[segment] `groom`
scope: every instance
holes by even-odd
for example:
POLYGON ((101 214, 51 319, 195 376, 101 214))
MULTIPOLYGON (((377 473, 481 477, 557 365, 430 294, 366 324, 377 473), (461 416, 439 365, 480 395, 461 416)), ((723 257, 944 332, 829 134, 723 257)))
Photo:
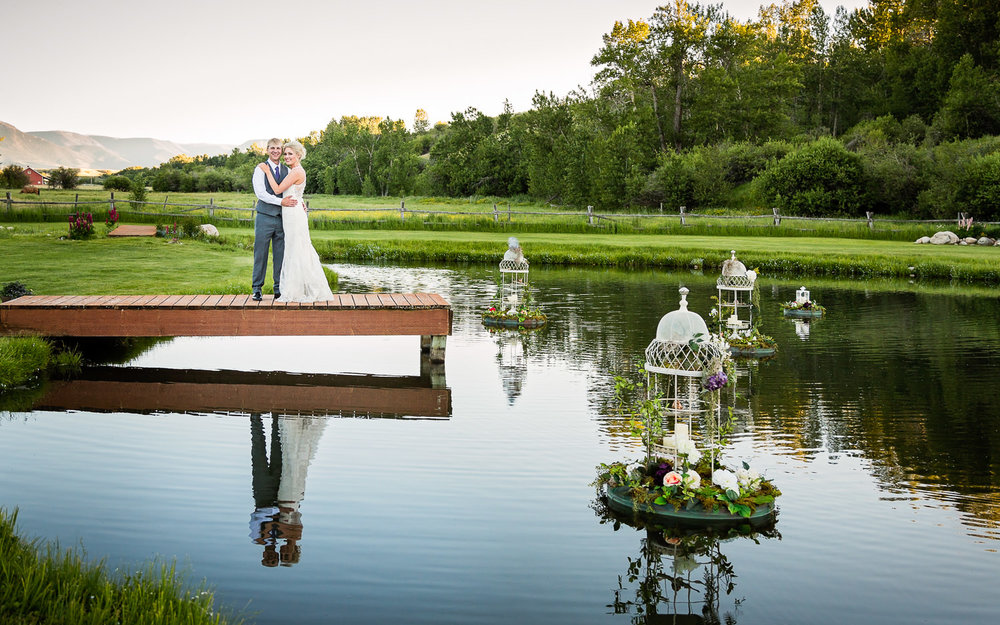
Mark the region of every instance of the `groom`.
MULTIPOLYGON (((294 198, 283 198, 273 191, 263 171, 255 166, 252 178, 252 186, 257 199, 255 207, 255 224, 254 257, 252 280, 252 297, 254 301, 262 301, 262 289, 267 269, 268 248, 272 248, 273 264, 274 298, 280 297, 279 283, 284 251, 284 236, 281 211, 283 206, 295 206, 297 202, 294 198)), ((279 184, 288 173, 288 168, 280 162, 282 153, 282 140, 273 137, 267 143, 268 164, 274 173, 275 179, 279 184)))

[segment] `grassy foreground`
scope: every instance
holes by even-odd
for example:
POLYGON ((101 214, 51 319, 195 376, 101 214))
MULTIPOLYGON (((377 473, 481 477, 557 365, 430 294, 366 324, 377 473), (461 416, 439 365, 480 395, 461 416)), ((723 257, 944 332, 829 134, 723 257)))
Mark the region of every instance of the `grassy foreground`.
POLYGON ((6 625, 173 625, 179 623, 190 625, 219 625, 244 622, 241 618, 228 618, 214 611, 212 594, 203 588, 187 591, 173 565, 148 565, 145 570, 125 574, 109 571, 102 562, 90 564, 72 550, 62 550, 56 545, 41 545, 21 539, 16 532, 17 512, 9 513, 0 508, 0 621, 6 625))

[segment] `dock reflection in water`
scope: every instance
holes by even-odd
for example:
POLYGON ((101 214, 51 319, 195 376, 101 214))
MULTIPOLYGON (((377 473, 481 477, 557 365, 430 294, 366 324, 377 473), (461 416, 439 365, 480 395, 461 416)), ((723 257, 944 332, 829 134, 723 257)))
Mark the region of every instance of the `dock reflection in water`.
POLYGON ((299 415, 404 418, 449 418, 452 410, 451 389, 440 387, 438 378, 429 374, 418 376, 398 376, 190 370, 114 367, 86 367, 79 376, 67 381, 52 381, 41 398, 35 401, 33 409, 84 410, 102 412, 119 412, 266 413, 299 415))

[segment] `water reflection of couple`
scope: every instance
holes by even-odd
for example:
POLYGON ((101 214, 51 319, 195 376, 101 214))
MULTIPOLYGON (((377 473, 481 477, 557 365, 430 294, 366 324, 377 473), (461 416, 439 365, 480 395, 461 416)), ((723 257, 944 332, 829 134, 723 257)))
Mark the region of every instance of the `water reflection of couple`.
POLYGON ((267 145, 268 160, 255 168, 252 179, 254 192, 257 197, 255 220, 254 260, 252 283, 252 298, 257 301, 262 300, 262 290, 267 269, 268 248, 272 248, 274 296, 278 302, 310 302, 330 300, 333 296, 318 256, 310 241, 307 210, 303 197, 307 175, 300 164, 306 154, 305 149, 297 140, 283 144, 279 139, 270 139, 267 145), (285 163, 280 162, 283 155, 285 163))
POLYGON ((250 540, 264 548, 261 564, 268 567, 293 565, 299 561, 301 550, 298 542, 302 536, 302 522, 299 507, 304 495, 307 471, 326 425, 325 418, 277 415, 271 417, 270 459, 262 416, 255 415, 250 418, 251 434, 252 487, 255 506, 250 523, 250 540))

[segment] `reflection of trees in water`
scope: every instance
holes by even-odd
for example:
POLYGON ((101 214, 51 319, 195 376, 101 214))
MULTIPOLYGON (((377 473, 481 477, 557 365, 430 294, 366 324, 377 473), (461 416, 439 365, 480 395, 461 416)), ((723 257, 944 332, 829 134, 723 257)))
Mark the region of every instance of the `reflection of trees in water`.
POLYGON ((77 349, 81 354, 85 362, 93 364, 124 364, 136 358, 159 344, 172 341, 173 337, 76 337, 64 340, 65 346, 77 349))
POLYGON ((702 528, 688 529, 646 523, 641 517, 628 517, 611 512, 601 498, 592 504, 602 524, 612 524, 616 532, 633 526, 641 537, 638 556, 626 556, 627 565, 626 572, 618 576, 617 584, 612 590, 612 601, 608 606, 614 614, 630 615, 633 624, 680 623, 736 624, 739 606, 747 599, 733 597, 737 577, 733 565, 723 551, 722 544, 746 538, 757 542, 764 538, 780 538, 773 521, 756 526, 747 524, 721 529, 702 528))
MULTIPOLYGON (((795 334, 795 321, 781 316, 780 302, 790 300, 800 283, 762 276, 760 328, 779 342, 779 352, 773 361, 759 364, 737 404, 738 429, 752 429, 760 443, 806 458, 819 451, 859 453, 872 461, 872 474, 889 490, 913 493, 916 489, 954 489, 963 494, 956 506, 995 528, 1000 518, 1000 505, 994 492, 1000 484, 1000 411, 995 410, 993 387, 1000 374, 998 300, 979 288, 977 297, 966 297, 932 286, 924 296, 903 283, 871 282, 882 291, 865 291, 867 283, 808 279, 813 296, 827 308, 827 317, 811 321, 808 341, 795 334)), ((704 276, 681 272, 551 267, 538 265, 531 274, 538 303, 551 319, 531 357, 560 361, 573 368, 593 372, 589 400, 612 444, 627 444, 627 428, 608 416, 613 389, 611 374, 628 371, 654 335, 660 316, 675 308, 677 288, 688 286, 690 309, 706 317, 711 307, 717 273, 707 270, 704 276)), ((493 266, 452 273, 449 285, 456 308, 456 328, 478 333, 482 298, 491 295, 493 266)))

